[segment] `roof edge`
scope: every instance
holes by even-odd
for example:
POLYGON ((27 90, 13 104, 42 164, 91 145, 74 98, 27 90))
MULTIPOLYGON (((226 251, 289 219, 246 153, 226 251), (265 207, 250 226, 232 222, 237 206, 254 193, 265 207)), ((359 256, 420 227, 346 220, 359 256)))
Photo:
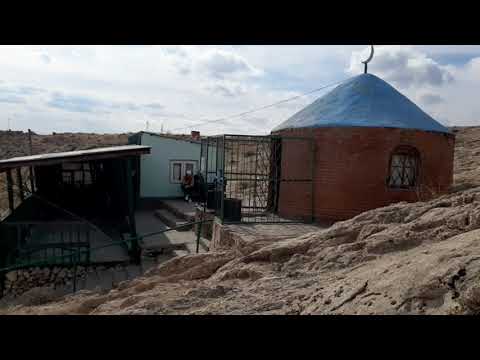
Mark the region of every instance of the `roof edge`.
POLYGON ((385 126, 383 127, 379 126, 375 127, 371 126, 365 126, 357 125, 359 126, 349 125, 340 126, 336 125, 329 126, 324 126, 308 127, 310 126, 302 127, 292 127, 284 128, 277 130, 273 129, 270 133, 271 134, 279 133, 283 131, 307 130, 326 129, 344 129, 351 128, 374 129, 387 129, 409 131, 417 131, 433 133, 439 134, 450 135, 455 137, 455 133, 449 128, 445 127, 447 131, 428 130, 424 129, 415 128, 389 127, 385 126))

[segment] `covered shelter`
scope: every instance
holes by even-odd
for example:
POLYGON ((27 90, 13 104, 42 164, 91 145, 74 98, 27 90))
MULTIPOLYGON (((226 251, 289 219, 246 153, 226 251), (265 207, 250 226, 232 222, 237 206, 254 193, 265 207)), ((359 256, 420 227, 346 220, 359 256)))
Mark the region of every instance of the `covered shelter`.
POLYGON ((137 235, 134 213, 138 197, 139 165, 141 155, 150 153, 150 146, 126 145, 77 151, 26 156, 0 160, 0 174, 6 174, 9 212, 0 220, 0 268, 30 261, 46 260, 44 265, 70 266, 73 260, 67 256, 78 249, 87 249, 81 255, 80 263, 113 263, 139 259, 139 247, 136 241, 130 242, 126 240, 137 235), (125 240, 123 245, 101 247, 115 242, 120 243, 125 240), (90 252, 87 250, 97 247, 102 249, 90 252))

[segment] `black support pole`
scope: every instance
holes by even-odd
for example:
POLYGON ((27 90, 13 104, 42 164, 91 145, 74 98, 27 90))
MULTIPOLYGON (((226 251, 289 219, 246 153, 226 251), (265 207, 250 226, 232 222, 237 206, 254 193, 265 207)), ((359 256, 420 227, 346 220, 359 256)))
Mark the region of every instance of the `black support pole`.
POLYGON ((23 181, 22 177, 21 168, 16 168, 17 182, 18 190, 21 201, 23 201, 25 198, 24 194, 23 181))
POLYGON ((312 137, 311 142, 311 222, 313 223, 315 220, 315 185, 316 187, 315 180, 315 174, 316 154, 316 150, 315 137, 312 137))
MULTIPOLYGON (((31 190, 30 188, 31 193, 34 193, 35 188, 34 179, 34 173, 33 166, 30 166, 29 168, 29 172, 30 182, 31 190)), ((30 155, 33 155, 33 151, 32 134, 31 129, 28 129, 29 148, 29 151, 30 155)))
POLYGON ((6 172, 7 184, 8 200, 10 212, 11 210, 13 213, 14 207, 14 200, 13 185, 12 174, 10 169, 9 168, 6 172))
POLYGON ((200 213, 200 217, 201 217, 200 223, 199 223, 195 226, 197 227, 196 242, 196 251, 197 255, 199 253, 199 249, 201 234, 202 230, 203 220, 204 213, 200 213))
MULTIPOLYGON (((222 145, 221 154, 222 158, 221 167, 221 174, 220 178, 221 184, 221 202, 220 206, 221 210, 221 222, 223 225, 225 216, 224 217, 225 207, 224 201, 225 193, 225 189, 224 185, 225 179, 224 171, 225 167, 225 145, 226 137, 224 134, 222 137, 222 145)), ((217 170, 218 168, 218 163, 217 165, 217 170)))
POLYGON ((127 193, 127 198, 130 229, 130 233, 132 240, 132 245, 131 249, 132 253, 132 259, 136 264, 140 264, 140 249, 137 236, 136 223, 135 219, 134 206, 133 176, 132 163, 133 159, 128 157, 126 160, 126 174, 125 174, 127 193))
MULTIPOLYGON (((2 298, 5 294, 5 273, 4 271, 0 271, 0 298, 2 298)), ((0 264, 3 268, 3 265, 0 261, 0 264)))

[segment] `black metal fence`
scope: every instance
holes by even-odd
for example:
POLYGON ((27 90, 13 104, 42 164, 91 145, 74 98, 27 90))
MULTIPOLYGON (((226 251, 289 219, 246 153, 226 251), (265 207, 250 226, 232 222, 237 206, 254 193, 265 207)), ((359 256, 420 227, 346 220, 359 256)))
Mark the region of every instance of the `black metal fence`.
POLYGON ((206 207, 214 210, 223 223, 262 223, 303 222, 313 220, 313 184, 314 150, 312 138, 276 136, 221 135, 202 139, 200 172, 203 180, 206 207), (303 193, 308 192, 307 196, 310 200, 306 201, 304 212, 312 216, 298 218, 288 218, 281 216, 280 204, 286 191, 294 191, 297 189, 303 193), (301 171, 296 171, 291 169, 287 172, 291 155, 300 147, 308 150, 303 150, 301 171))
POLYGON ((18 224, 4 224, 2 225, 14 231, 17 238, 16 247, 7 254, 6 263, 7 266, 14 266, 20 263, 36 262, 44 266, 69 266, 75 263, 80 263, 87 266, 90 262, 90 252, 89 254, 91 232, 95 231, 87 223, 75 222, 65 223, 51 225, 45 224, 30 224, 26 223, 18 224), (81 257, 77 259, 74 254, 81 251, 81 257), (50 259, 56 259, 56 263, 49 263, 50 259))

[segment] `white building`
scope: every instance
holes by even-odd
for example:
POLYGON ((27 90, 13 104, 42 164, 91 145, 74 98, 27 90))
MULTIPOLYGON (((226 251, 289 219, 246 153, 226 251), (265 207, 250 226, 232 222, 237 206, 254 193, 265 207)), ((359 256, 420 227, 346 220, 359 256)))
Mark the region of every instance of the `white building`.
POLYGON ((200 135, 198 132, 192 131, 191 136, 183 135, 171 135, 142 132, 136 134, 130 138, 130 142, 141 145, 147 145, 151 147, 151 151, 149 155, 143 156, 140 161, 140 198, 175 198, 182 197, 181 182, 185 174, 189 169, 195 175, 199 169, 200 163, 199 164, 201 150, 200 135))

